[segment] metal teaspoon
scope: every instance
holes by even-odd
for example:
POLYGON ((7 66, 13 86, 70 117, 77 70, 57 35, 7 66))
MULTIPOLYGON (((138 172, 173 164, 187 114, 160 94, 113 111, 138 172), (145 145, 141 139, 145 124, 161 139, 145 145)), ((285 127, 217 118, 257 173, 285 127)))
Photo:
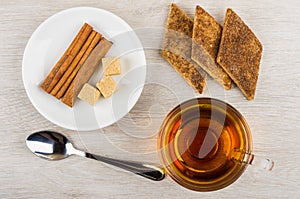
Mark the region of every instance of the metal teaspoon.
POLYGON ((71 155, 77 155, 89 158, 100 161, 126 170, 142 176, 149 179, 157 181, 164 179, 165 175, 164 169, 158 167, 153 165, 136 162, 131 161, 119 160, 93 154, 86 152, 81 151, 76 149, 68 139, 63 135, 59 133, 51 131, 41 131, 31 134, 26 140, 26 144, 29 149, 36 155, 43 158, 51 160, 60 160, 66 158, 71 155))

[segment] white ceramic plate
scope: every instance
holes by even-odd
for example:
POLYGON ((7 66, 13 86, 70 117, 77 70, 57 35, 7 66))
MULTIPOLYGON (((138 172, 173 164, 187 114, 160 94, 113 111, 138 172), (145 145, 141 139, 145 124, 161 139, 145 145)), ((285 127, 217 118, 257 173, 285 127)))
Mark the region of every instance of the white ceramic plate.
MULTIPOLYGON (((62 11, 52 16, 45 21, 38 27, 29 40, 24 52, 22 69, 23 81, 26 91, 30 100, 36 109, 46 118, 57 125, 69 129, 81 131, 93 130, 105 127, 112 124, 124 116, 130 111, 137 101, 142 91, 144 85, 146 74, 146 61, 144 52, 141 44, 137 36, 129 25, 119 17, 107 11, 101 9, 86 7, 79 7, 62 11), (120 56, 122 68, 122 74, 118 76, 112 76, 118 85, 118 90, 111 98, 105 99, 102 97, 94 107, 78 99, 74 107, 70 108, 55 98, 43 91, 39 86, 76 35, 84 22, 89 23, 97 31, 101 33, 109 40, 113 42, 113 46, 106 56, 120 56)), ((101 64, 89 82, 94 85, 102 76, 102 70, 101 64)))

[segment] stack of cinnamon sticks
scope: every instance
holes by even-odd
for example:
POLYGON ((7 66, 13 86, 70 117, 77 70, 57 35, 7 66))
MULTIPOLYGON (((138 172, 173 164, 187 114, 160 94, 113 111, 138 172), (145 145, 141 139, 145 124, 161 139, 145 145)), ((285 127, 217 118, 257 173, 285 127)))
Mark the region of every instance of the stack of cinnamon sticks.
POLYGON ((62 102, 71 107, 74 105, 78 93, 84 84, 88 81, 95 70, 100 61, 105 55, 110 48, 112 44, 107 40, 99 33, 94 30, 93 31, 93 27, 86 23, 85 23, 80 30, 72 42, 45 79, 40 86, 43 90, 55 97, 62 100, 62 102), (97 52, 95 52, 93 56, 89 56, 95 48, 98 48, 97 52), (88 62, 87 59, 95 59, 88 62), (83 70, 81 75, 79 70, 81 70, 83 70), (87 65, 89 66, 82 66, 87 65))

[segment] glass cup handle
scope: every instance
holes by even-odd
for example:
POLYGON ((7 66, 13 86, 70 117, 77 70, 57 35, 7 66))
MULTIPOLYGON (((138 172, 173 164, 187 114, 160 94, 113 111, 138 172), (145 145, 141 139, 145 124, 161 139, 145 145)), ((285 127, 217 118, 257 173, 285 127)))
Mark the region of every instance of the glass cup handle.
MULTIPOLYGON (((267 159, 253 154, 251 153, 245 152, 244 151, 245 155, 244 160, 240 161, 242 163, 252 165, 265 170, 270 171, 274 168, 274 161, 270 159, 267 159)), ((243 152, 239 149, 234 149, 234 153, 237 154, 239 154, 243 152)), ((233 157, 234 160, 238 161, 237 159, 233 157)))

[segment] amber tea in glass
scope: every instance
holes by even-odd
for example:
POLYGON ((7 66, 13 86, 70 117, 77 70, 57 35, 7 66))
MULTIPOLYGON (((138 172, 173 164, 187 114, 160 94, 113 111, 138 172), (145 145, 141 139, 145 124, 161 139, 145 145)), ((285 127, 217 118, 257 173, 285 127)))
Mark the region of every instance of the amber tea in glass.
POLYGON ((160 130, 158 140, 158 145, 160 158, 168 173, 177 183, 187 188, 198 191, 211 191, 223 188, 234 182, 241 175, 248 165, 252 162, 254 157, 251 153, 252 149, 252 142, 250 130, 244 118, 238 111, 228 104, 219 100, 210 98, 199 98, 192 99, 181 104, 176 107, 168 114, 163 123, 160 130))

